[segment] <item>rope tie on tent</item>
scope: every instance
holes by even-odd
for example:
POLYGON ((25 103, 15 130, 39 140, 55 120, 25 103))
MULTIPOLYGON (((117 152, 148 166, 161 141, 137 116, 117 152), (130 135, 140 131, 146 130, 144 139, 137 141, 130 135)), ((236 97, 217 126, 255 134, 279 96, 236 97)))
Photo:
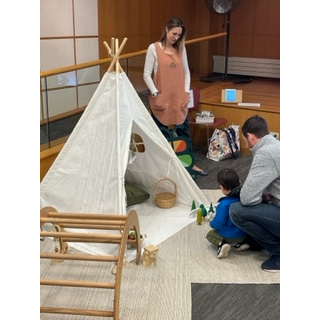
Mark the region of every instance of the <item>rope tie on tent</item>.
POLYGON ((108 49, 108 56, 112 57, 113 59, 117 59, 118 58, 117 54, 113 53, 112 52, 108 45, 106 44, 108 47, 107 51, 108 49))
POLYGON ((130 144, 129 157, 129 164, 131 164, 135 161, 136 157, 136 154, 140 152, 139 151, 138 147, 142 145, 143 147, 144 143, 145 142, 136 142, 134 138, 135 134, 133 133, 132 132, 130 144))
POLYGON ((110 47, 106 41, 103 42, 104 45, 107 49, 108 53, 113 59, 107 71, 108 72, 112 71, 113 68, 116 63, 116 72, 123 71, 119 63, 119 56, 127 40, 127 38, 124 38, 119 48, 118 43, 118 39, 112 38, 111 39, 111 49, 110 47))
POLYGON ((112 53, 111 49, 108 45, 106 42, 106 46, 108 46, 107 52, 108 50, 108 56, 111 56, 112 58, 116 58, 116 55, 112 53))

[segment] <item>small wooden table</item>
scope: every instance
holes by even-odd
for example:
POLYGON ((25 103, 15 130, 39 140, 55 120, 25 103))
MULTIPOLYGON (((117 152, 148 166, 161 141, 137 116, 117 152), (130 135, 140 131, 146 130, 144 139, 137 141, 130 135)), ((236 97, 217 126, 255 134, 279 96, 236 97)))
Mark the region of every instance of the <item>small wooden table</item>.
POLYGON ((210 131, 211 128, 217 128, 217 127, 226 123, 227 123, 227 119, 223 118, 215 118, 214 122, 210 123, 196 123, 196 119, 194 118, 193 118, 189 120, 189 124, 193 124, 195 128, 198 126, 206 126, 207 134, 207 147, 209 147, 210 131))

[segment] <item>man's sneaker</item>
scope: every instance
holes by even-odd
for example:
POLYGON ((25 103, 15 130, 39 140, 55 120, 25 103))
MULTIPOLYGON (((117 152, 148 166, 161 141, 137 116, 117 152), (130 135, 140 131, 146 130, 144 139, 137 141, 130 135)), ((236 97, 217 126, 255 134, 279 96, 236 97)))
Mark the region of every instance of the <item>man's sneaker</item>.
POLYGON ((221 258, 229 256, 228 255, 229 250, 230 252, 231 246, 227 243, 225 241, 225 240, 222 240, 218 246, 217 253, 217 258, 221 258))
POLYGON ((243 241, 239 243, 238 243, 234 246, 235 250, 239 252, 242 251, 246 250, 250 248, 250 245, 247 243, 243 241))
POLYGON ((269 259, 262 263, 261 267, 264 271, 271 272, 275 272, 273 273, 280 272, 280 256, 276 255, 272 255, 269 259))

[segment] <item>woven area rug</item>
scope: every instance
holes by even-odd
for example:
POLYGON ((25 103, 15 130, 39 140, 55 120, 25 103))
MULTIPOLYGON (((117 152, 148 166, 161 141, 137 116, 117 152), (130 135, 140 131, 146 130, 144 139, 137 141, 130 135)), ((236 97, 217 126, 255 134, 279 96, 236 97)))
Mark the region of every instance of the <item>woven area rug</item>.
MULTIPOLYGON (((222 259, 216 259, 216 248, 204 238, 210 229, 208 222, 198 225, 194 216, 194 221, 158 245, 159 250, 156 263, 153 267, 146 267, 142 263, 138 265, 133 261, 124 265, 121 279, 120 313, 120 320, 202 320, 211 319, 216 320, 227 319, 219 316, 209 317, 192 317, 195 305, 205 308, 212 308, 215 297, 223 295, 223 302, 227 303, 226 309, 231 309, 235 303, 238 309, 254 305, 259 312, 266 307, 259 295, 248 294, 251 300, 246 300, 247 290, 241 298, 237 293, 235 284, 246 286, 250 284, 280 284, 280 274, 265 272, 261 269, 261 263, 268 258, 268 254, 262 251, 252 251, 248 250, 241 252, 230 250, 229 257, 222 259), (195 292, 192 287, 198 284, 205 286, 210 283, 213 287, 234 283, 231 293, 224 295, 223 291, 211 296, 209 291, 204 293, 197 287, 195 292), (203 296, 199 298, 193 296, 197 292, 203 296)), ((67 287, 40 286, 40 305, 70 308, 97 309, 107 310, 112 308, 113 296, 111 292, 102 289, 67 287)), ((66 260, 60 263, 53 264, 47 259, 40 259, 40 277, 44 279, 53 279, 100 282, 104 281, 112 282, 113 278, 111 273, 112 263, 66 260)), ((41 320, 98 320, 95 316, 82 317, 75 315, 41 314, 41 320)), ((222 194, 220 190, 202 190, 210 202, 216 203, 222 194)), ((40 249, 44 252, 54 252, 54 242, 50 239, 40 242, 40 249)), ((270 319, 266 317, 250 318, 245 317, 235 318, 229 317, 228 320, 257 319, 261 320, 270 319)), ((266 294, 262 295, 265 300, 271 298, 266 294)), ((75 249, 70 247, 70 252, 77 253, 75 249)), ((272 320, 279 319, 275 316, 272 320)))
POLYGON ((251 320, 273 320, 280 319, 280 284, 224 284, 202 283, 191 283, 192 295, 192 320, 210 320, 214 319, 225 320, 238 320, 242 319, 251 320))

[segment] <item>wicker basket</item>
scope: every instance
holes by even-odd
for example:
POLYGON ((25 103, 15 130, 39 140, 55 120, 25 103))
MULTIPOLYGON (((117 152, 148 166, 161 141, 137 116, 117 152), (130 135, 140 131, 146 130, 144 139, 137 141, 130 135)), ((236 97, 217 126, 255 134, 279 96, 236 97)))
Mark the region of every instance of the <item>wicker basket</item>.
POLYGON ((171 208, 175 205, 177 193, 177 187, 176 183, 172 180, 168 178, 161 178, 156 184, 154 188, 153 196, 157 206, 161 208, 171 208), (164 181, 168 181, 172 183, 174 187, 174 193, 166 191, 167 192, 158 192, 160 184, 160 183, 164 181))

